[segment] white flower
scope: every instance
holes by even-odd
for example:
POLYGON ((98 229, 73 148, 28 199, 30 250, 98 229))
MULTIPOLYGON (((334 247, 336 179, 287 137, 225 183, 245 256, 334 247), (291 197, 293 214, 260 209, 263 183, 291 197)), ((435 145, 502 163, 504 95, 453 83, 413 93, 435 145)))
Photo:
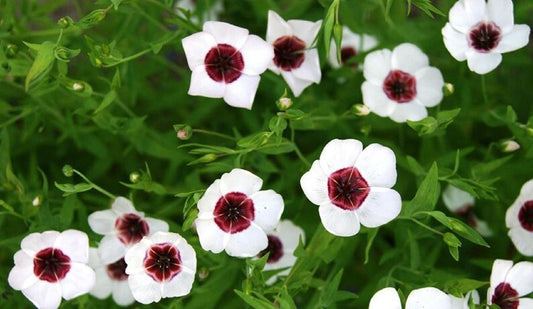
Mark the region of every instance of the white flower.
POLYGON ((442 198, 444 203, 448 209, 457 215, 462 217, 466 219, 468 223, 478 231, 481 235, 486 236, 492 236, 492 231, 488 225, 485 221, 479 219, 474 213, 474 208, 475 200, 473 196, 467 192, 460 189, 452 185, 448 185, 442 194, 442 198))
POLYGON ((128 306, 134 302, 133 296, 128 284, 128 275, 125 273, 126 265, 124 258, 122 258, 115 262, 110 264, 103 263, 99 257, 98 250, 94 248, 89 248, 89 265, 95 270, 96 276, 96 281, 94 286, 90 293, 92 295, 100 299, 104 299, 112 295, 113 300, 120 306, 128 306))
MULTIPOLYGON (((201 17, 201 20, 218 20, 219 15, 223 12, 224 9, 222 1, 209 1, 210 6, 206 8, 201 17)), ((196 0, 180 0, 175 4, 176 12, 181 13, 180 9, 189 11, 194 15, 191 16, 191 20, 198 23, 197 9, 196 0)))
POLYGON ((197 261, 194 249, 179 234, 166 232, 158 232, 149 236, 145 236, 143 239, 128 250, 125 257, 125 261, 127 265, 126 272, 129 275, 128 282, 135 300, 143 304, 148 304, 154 302, 159 302, 161 298, 178 297, 186 295, 190 292, 195 277, 197 261))
POLYGON ((401 197, 395 190, 390 189, 396 182, 396 159, 392 150, 379 144, 371 144, 364 149, 360 141, 352 139, 342 140, 334 139, 325 146, 318 160, 314 161, 310 170, 301 177, 300 184, 307 198, 314 204, 319 205, 319 213, 323 226, 331 233, 338 236, 352 236, 358 233, 361 224, 367 227, 377 227, 392 221, 401 211, 401 197))
POLYGON ((289 220, 281 220, 274 231, 268 233, 268 247, 258 255, 262 256, 268 253, 270 254, 263 270, 265 271, 286 268, 284 271, 278 273, 270 278, 267 282, 267 284, 271 284, 275 282, 278 276, 283 276, 288 275, 291 269, 287 267, 292 267, 296 261, 296 257, 294 256, 294 252, 298 245, 300 237, 305 242, 305 235, 303 230, 299 227, 295 225, 289 220))
POLYGON ((487 4, 484 0, 459 0, 449 11, 449 21, 442 30, 445 46, 453 57, 459 61, 467 60, 469 69, 479 74, 485 74, 495 69, 503 59, 501 54, 519 49, 527 45, 529 38, 530 28, 526 25, 514 25, 513 4, 512 0, 489 0, 487 4))
POLYGON ((510 230, 508 234, 517 250, 522 254, 526 256, 533 256, 533 179, 525 183, 522 187, 518 197, 508 209, 506 213, 506 225, 510 230))
POLYGON ((264 72, 274 56, 273 47, 256 35, 249 35, 249 30, 222 22, 211 21, 204 23, 202 32, 196 33, 184 38, 182 42, 189 67, 192 71, 190 88, 187 94, 195 96, 203 96, 213 98, 223 98, 225 102, 231 106, 251 109, 260 79, 259 75, 264 72))
POLYGON ((91 290, 95 282, 95 272, 87 265, 89 245, 87 235, 81 231, 73 230, 67 230, 61 233, 54 231, 48 231, 41 233, 33 233, 25 237, 21 243, 21 250, 15 253, 14 258, 15 265, 9 273, 8 281, 10 286, 16 290, 20 290, 37 308, 58 308, 62 298, 69 300, 86 293, 91 290))
POLYGON ((315 22, 300 20, 291 20, 285 21, 279 15, 273 11, 269 11, 266 37, 266 41, 273 45, 275 54, 270 63, 268 68, 278 75, 281 74, 291 89, 296 98, 309 86, 313 83, 319 83, 321 79, 321 73, 318 52, 316 48, 310 48, 322 24, 322 20, 315 22))
MULTIPOLYGON (((417 289, 412 291, 407 298, 405 306, 406 309, 451 309, 451 302, 449 296, 438 289, 431 287, 417 289)), ((401 309, 402 307, 398 293, 394 288, 388 287, 376 292, 370 301, 368 309, 401 309)))
POLYGON ((479 294, 476 290, 472 290, 467 293, 464 297, 459 298, 449 294, 449 295, 451 302, 451 308, 454 309, 470 309, 469 305, 472 300, 473 305, 474 304, 479 305, 480 303, 480 299, 479 294))
POLYGON ((395 48, 392 52, 387 49, 375 51, 366 56, 364 62, 364 75, 366 80, 362 85, 363 103, 369 107, 371 111, 382 117, 390 117, 394 122, 417 121, 427 117, 426 107, 432 107, 438 105, 443 97, 443 90, 444 81, 441 73, 436 67, 430 67, 428 57, 415 45, 408 43, 403 43, 395 48))
POLYGON ((335 42, 332 39, 328 61, 333 68, 338 68, 342 65, 346 63, 350 58, 355 56, 361 53, 372 49, 377 46, 378 42, 375 37, 365 34, 360 35, 352 32, 347 26, 343 26, 343 33, 341 45, 341 63, 338 62, 337 55, 337 50, 335 42))
POLYGON ((225 250, 229 255, 239 257, 253 257, 268 246, 266 233, 274 229, 278 223, 284 208, 283 198, 273 190, 259 191, 262 185, 262 179, 244 169, 234 169, 230 172, 224 174, 212 184, 208 188, 197 204, 199 211, 198 217, 195 222, 202 249, 218 253, 225 250))
POLYGON ((533 299, 529 298, 519 298, 533 292, 533 263, 529 262, 520 262, 514 265, 512 261, 504 260, 495 260, 493 264, 490 280, 490 286, 487 292, 487 301, 488 305, 495 304, 501 307, 499 308, 528 309, 533 308, 533 299))
POLYGON ((110 210, 97 211, 88 216, 88 221, 89 225, 94 232, 98 234, 105 235, 99 244, 98 251, 101 259, 104 264, 110 264, 124 257, 126 250, 145 236, 152 234, 158 231, 168 231, 168 224, 161 220, 150 218, 145 218, 143 212, 136 211, 131 201, 123 197, 117 197, 114 201, 110 210))

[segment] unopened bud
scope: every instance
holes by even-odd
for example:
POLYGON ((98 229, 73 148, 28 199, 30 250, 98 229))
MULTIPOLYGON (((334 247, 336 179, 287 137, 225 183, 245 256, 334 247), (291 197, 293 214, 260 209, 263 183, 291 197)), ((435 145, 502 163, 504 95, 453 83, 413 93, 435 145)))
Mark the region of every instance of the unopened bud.
POLYGON ((67 177, 71 177, 73 174, 73 170, 72 166, 68 165, 64 165, 62 169, 63 174, 67 177))
POLYGON ((42 197, 39 195, 37 195, 32 201, 32 205, 35 207, 37 207, 41 205, 42 201, 42 197))
POLYGON ((200 280, 202 280, 206 279, 209 275, 209 270, 205 267, 201 267, 198 272, 198 276, 200 280))
POLYGON ((443 87, 445 97, 453 94, 454 92, 454 85, 450 83, 445 83, 443 87))
POLYGON ((519 149, 520 149, 520 144, 513 140, 506 140, 500 144, 501 150, 508 153, 513 152, 519 149))
POLYGON ((276 104, 279 110, 284 111, 285 111, 290 108, 293 104, 293 102, 290 98, 286 97, 282 97, 276 101, 276 104))
POLYGON ((58 26, 64 29, 69 27, 70 26, 74 24, 74 22, 71 17, 67 16, 65 16, 58 20, 58 23, 56 24, 60 25, 58 26))
POLYGON ((69 62, 70 60, 71 59, 75 57, 80 53, 80 49, 73 50, 62 46, 59 46, 54 50, 54 54, 56 58, 57 59, 65 62, 69 62))
POLYGON ((140 178, 140 174, 137 172, 132 172, 131 174, 130 172, 129 179, 131 183, 135 183, 139 182, 140 178))
POLYGON ((84 86, 83 84, 78 82, 74 82, 72 85, 72 90, 79 92, 83 91, 85 87, 84 86))
POLYGON ((363 104, 356 104, 354 105, 353 105, 351 110, 353 114, 354 114, 357 116, 365 116, 369 114, 370 114, 371 111, 370 111, 369 107, 363 104))
POLYGON ((6 48, 6 52, 8 56, 12 57, 16 55, 18 51, 18 46, 13 44, 8 44, 6 48))
POLYGON ((183 140, 187 140, 191 138, 193 132, 191 126, 184 124, 178 124, 173 126, 176 132, 177 136, 178 139, 183 140))

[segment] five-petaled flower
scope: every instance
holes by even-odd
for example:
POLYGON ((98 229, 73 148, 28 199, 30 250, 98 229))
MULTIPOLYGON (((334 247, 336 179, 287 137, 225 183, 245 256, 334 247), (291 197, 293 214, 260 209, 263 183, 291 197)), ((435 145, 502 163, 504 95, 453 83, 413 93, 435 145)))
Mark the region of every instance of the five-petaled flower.
POLYGON ((303 175, 300 180, 301 186, 307 198, 313 203, 319 206, 319 213, 323 226, 331 233, 338 236, 353 236, 359 232, 361 224, 367 227, 377 227, 392 221, 401 211, 401 196, 391 188, 396 182, 396 159, 394 153, 390 148, 377 144, 371 144, 364 149, 360 141, 352 139, 342 140, 336 139, 331 141, 324 147, 319 160, 314 161, 310 170, 303 175))
POLYGON ((525 183, 522 187, 518 197, 508 209, 506 213, 506 226, 511 229, 508 234, 517 250, 522 254, 526 256, 533 256, 533 179, 525 183))
POLYGON ((495 69, 500 63, 502 59, 502 53, 510 52, 526 46, 529 40, 530 27, 526 25, 514 25, 513 0, 489 0, 487 4, 484 0, 460 0, 449 10, 449 21, 442 30, 445 46, 453 57, 459 61, 467 60, 469 69, 479 74, 485 74, 495 69))
POLYGON ((249 35, 249 30, 222 22, 211 21, 204 23, 202 32, 196 33, 184 38, 182 42, 189 67, 192 71, 190 87, 188 93, 189 95, 202 96, 213 98, 223 98, 229 106, 251 109, 260 80, 260 74, 264 72, 274 56, 274 52, 272 46, 256 35, 249 35))
MULTIPOLYGON (((347 27, 343 25, 343 31, 340 55, 341 53, 341 62, 340 64, 337 58, 337 50, 335 42, 332 39, 328 61, 333 68, 338 68, 344 65, 354 57, 361 53, 372 49, 377 46, 378 42, 375 37, 365 34, 357 34, 353 32, 347 27)), ((357 67, 357 63, 350 62, 352 67, 357 67)))
POLYGON ((475 198, 471 194, 456 187, 452 185, 448 185, 442 194, 442 198, 445 205, 448 209, 457 215, 466 219, 468 223, 478 231, 481 235, 486 236, 492 236, 492 231, 488 225, 485 221, 481 220, 475 215, 474 210, 475 198))
POLYGON ((277 74, 281 74, 297 98, 305 89, 313 83, 319 83, 321 79, 321 73, 318 52, 316 48, 311 48, 312 43, 317 35, 323 21, 312 22, 301 20, 291 20, 285 21, 279 15, 273 11, 269 11, 266 39, 274 48, 274 55, 269 66, 270 70, 277 74))
POLYGON ((21 249, 14 256, 15 265, 9 274, 8 281, 12 288, 19 290, 38 308, 58 308, 62 298, 69 300, 86 293, 92 289, 95 282, 95 272, 87 265, 89 246, 87 235, 81 231, 73 230, 67 230, 61 233, 54 231, 48 231, 41 233, 33 233, 25 237, 21 243, 21 249))
POLYGON ((195 250, 189 245, 185 239, 178 234, 166 232, 158 232, 144 238, 129 249, 125 256, 126 268, 126 274, 128 274, 128 282, 135 300, 143 304, 148 304, 154 302, 159 302, 161 298, 180 297, 188 294, 192 287, 195 276, 197 263, 195 250))
POLYGON ((441 73, 436 67, 430 67, 428 58, 416 45, 405 43, 398 46, 392 51, 385 49, 372 52, 365 57, 363 70, 366 81, 362 85, 363 103, 369 107, 371 111, 382 117, 390 117, 394 122, 417 121, 427 117, 427 107, 437 106, 443 98, 443 90, 444 81, 441 73))
MULTIPOLYGON (((407 298, 405 306, 406 309, 425 309, 429 308, 434 309, 452 309, 451 300, 447 294, 436 288, 432 287, 426 287, 411 291, 407 298)), ((380 290, 374 294, 369 303, 369 309, 401 309, 402 307, 398 292, 393 288, 389 287, 380 290)))
POLYGON ((529 262, 519 262, 513 266, 513 262, 508 260, 495 260, 493 264, 490 280, 490 286, 487 292, 487 301, 488 305, 495 304, 504 309, 524 309, 533 308, 533 299, 529 298, 519 298, 533 292, 533 263, 529 262))
POLYGON ((272 190, 259 191, 262 185, 262 179, 246 170, 236 168, 230 172, 224 174, 212 184, 208 188, 198 203, 199 213, 195 223, 202 249, 218 253, 225 250, 229 255, 239 257, 252 257, 258 254, 267 247, 268 243, 266 232, 272 231, 278 223, 284 208, 284 203, 281 196, 272 190))
POLYGON ((99 245, 98 250, 101 260, 104 264, 110 264, 124 257, 126 250, 133 245, 138 242, 145 236, 152 234, 158 231, 168 231, 168 224, 161 220, 150 218, 145 218, 143 212, 137 212, 131 201, 123 197, 117 197, 113 202, 110 210, 97 211, 89 215, 88 221, 89 225, 94 232, 98 234, 105 235, 99 245))

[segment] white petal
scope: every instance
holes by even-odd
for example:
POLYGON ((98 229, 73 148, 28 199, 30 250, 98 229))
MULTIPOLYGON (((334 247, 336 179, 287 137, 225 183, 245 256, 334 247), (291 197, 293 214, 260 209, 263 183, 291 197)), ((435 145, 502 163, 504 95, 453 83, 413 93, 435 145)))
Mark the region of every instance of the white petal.
POLYGON ((374 113, 382 117, 388 117, 393 111, 397 103, 392 101, 388 98, 383 90, 382 85, 377 85, 369 81, 365 81, 362 86, 363 103, 374 113))
POLYGON ((322 19, 316 22, 312 22, 303 20, 290 20, 286 22, 292 28, 294 35, 298 37, 299 39, 303 40, 308 49, 312 44, 319 31, 322 24, 322 19))
POLYGON ((426 106, 431 107, 438 105, 442 101, 443 95, 443 91, 444 81, 440 70, 434 67, 427 67, 420 70, 415 73, 416 83, 416 87, 417 93, 416 98, 426 106))
POLYGON ((242 72, 249 75, 258 75, 264 72, 274 57, 274 51, 272 46, 259 37, 255 35, 250 35, 244 44, 239 51, 243 57, 244 64, 244 68, 242 72))
POLYGON ((396 182, 397 175, 396 168, 396 160, 394 152, 389 148, 376 143, 367 146, 361 153, 356 160, 355 165, 370 187, 376 187, 391 188, 396 182))
POLYGON ((71 268, 63 280, 60 281, 62 289, 62 294, 64 299, 69 300, 81 295, 89 292, 93 287, 95 283, 95 273, 93 269, 86 265, 81 263, 70 263, 71 268))
POLYGON ((527 25, 515 25, 510 32, 504 35, 498 45, 492 51, 496 53, 504 53, 516 50, 521 48, 527 45, 529 41, 530 31, 530 27, 527 25))
POLYGON ((370 192, 360 207, 356 211, 359 217, 359 219, 362 225, 371 228, 380 226, 385 224, 397 217, 401 210, 402 203, 401 198, 397 191, 391 189, 381 188, 371 188, 370 192))
POLYGON ((395 48, 392 52, 391 59, 391 65, 392 69, 400 70, 411 74, 415 74, 419 70, 429 65, 429 58, 416 45, 409 43, 403 43, 395 48))
POLYGON ((509 228, 517 228, 521 229, 524 227, 522 227, 518 217, 519 213, 520 210, 523 204, 523 203, 522 199, 518 198, 517 199, 507 210, 506 213, 505 221, 506 219, 506 226, 509 228))
POLYGON ((471 194, 456 187, 449 184, 445 189, 442 194, 442 198, 445 205, 450 211, 454 212, 469 205, 473 205, 475 200, 471 194))
POLYGON ((149 276, 144 272, 128 276, 128 283, 132 292, 132 294, 135 300, 143 304, 149 304, 153 302, 160 302, 161 298, 160 284, 156 282, 149 276))
POLYGON ((284 209, 284 203, 283 199, 281 195, 272 190, 267 190, 265 191, 260 191, 250 196, 253 202, 255 217, 253 221, 265 231, 270 231, 274 229, 278 223, 280 219, 282 213, 284 209))
POLYGON ((360 141, 353 139, 334 139, 327 143, 323 149, 320 156, 320 165, 327 176, 341 169, 348 167, 353 167, 356 161, 363 149, 362 143, 360 141))
MULTIPOLYGON (((330 46, 330 52, 328 57, 328 61, 332 68, 337 68, 341 67, 341 65, 338 61, 337 56, 337 49, 335 44, 333 40, 332 39, 330 46)), ((342 48, 347 46, 345 42, 345 39, 343 34, 343 38, 342 42, 343 46, 341 46, 342 48)))
POLYGON ((284 19, 279 16, 275 11, 269 10, 268 13, 268 20, 266 38, 267 42, 272 43, 277 39, 283 36, 290 35, 294 35, 291 28, 284 19))
POLYGON ((25 250, 29 254, 33 255, 41 250, 46 248, 53 247, 56 240, 59 237, 60 233, 56 231, 47 231, 42 233, 32 233, 25 237, 21 242, 21 249, 25 250))
POLYGON ((115 262, 124 256, 125 252, 125 246, 116 236, 112 235, 106 235, 101 240, 98 248, 98 252, 102 263, 106 265, 115 262))
POLYGON ((162 292, 162 298, 175 297, 180 297, 189 294, 192 288, 193 283, 195 278, 194 273, 190 273, 185 271, 181 271, 180 273, 169 282, 165 283, 162 292))
POLYGON ((466 54, 468 66, 470 70, 476 73, 480 74, 484 74, 488 73, 496 68, 500 63, 502 59, 501 54, 497 53, 479 53, 472 49, 469 49, 466 54))
POLYGON ((219 186, 220 181, 221 180, 217 179, 209 186, 202 197, 198 201, 197 206, 200 212, 204 212, 208 214, 212 214, 214 210, 216 204, 222 196, 219 186))
POLYGON ((532 309, 533 307, 533 299, 529 298, 519 298, 519 303, 517 309, 532 309))
POLYGON ((223 97, 226 90, 226 84, 223 82, 217 82, 208 75, 204 65, 200 65, 192 69, 191 79, 191 83, 188 92, 189 95, 196 96, 202 96, 212 98, 219 98, 223 97))
POLYGON ((382 85, 384 80, 387 76, 391 70, 391 62, 392 52, 387 49, 382 49, 370 53, 365 57, 364 64, 364 75, 365 79, 377 85, 382 85))
POLYGON ((413 101, 406 103, 397 104, 393 112, 389 116, 392 120, 399 123, 406 122, 407 120, 414 121, 418 121, 424 119, 427 115, 427 111, 425 106, 421 103, 415 99, 413 101))
POLYGON ((314 82, 305 79, 301 79, 296 77, 292 72, 289 72, 284 70, 280 70, 281 74, 286 82, 293 93, 295 97, 298 97, 303 91, 304 90, 314 82))
POLYGON ((421 288, 422 289, 413 290, 409 295, 406 302, 405 308, 408 309, 451 309, 451 303, 449 297, 443 292, 435 288, 431 287, 421 288))
POLYGON ((106 235, 114 232, 115 222, 117 218, 117 214, 112 210, 105 210, 99 211, 94 212, 89 215, 88 220, 89 225, 94 232, 101 235, 106 235))
POLYGON ((118 215, 132 213, 137 213, 136 209, 134 208, 133 203, 129 200, 123 197, 117 197, 113 202, 111 207, 113 211, 115 211, 118 215))
MULTIPOLYGON (((490 279, 490 287, 494 289, 495 288, 500 284, 500 283, 505 282, 507 274, 512 267, 513 266, 513 262, 508 260, 502 260, 498 259, 493 262, 493 264, 490 279)), ((490 299, 491 297, 487 298, 490 299)))
POLYGON ((291 70, 296 78, 304 80, 311 81, 315 83, 319 83, 321 79, 321 73, 318 53, 316 49, 306 50, 304 54, 305 59, 299 68, 291 70))
POLYGON ((310 170, 303 175, 300 180, 300 184, 303 191, 306 196, 312 203, 316 205, 320 205, 329 200, 327 182, 328 184, 328 175, 325 174, 320 164, 319 160, 315 160, 312 165, 310 170))
POLYGON ((468 309, 468 302, 464 299, 466 298, 459 298, 449 294, 448 295, 450 299, 451 308, 456 309, 468 309))
POLYGON ((484 0, 462 0, 457 2, 456 2, 454 6, 450 9, 449 14, 449 19, 452 26, 459 31, 466 33, 470 30, 470 28, 479 22, 485 19, 486 5, 484 0))
POLYGON ((524 200, 529 200, 533 198, 533 179, 527 181, 522 187, 520 191, 520 197, 526 199, 524 200))
POLYGON ((522 261, 522 262, 517 263, 510 269, 508 273, 505 281, 511 285, 511 287, 517 291, 519 296, 523 296, 533 292, 533 262, 522 261))
POLYGON ((229 240, 229 234, 222 231, 214 221, 213 219, 209 220, 197 219, 195 222, 197 231, 202 249, 215 253, 219 253, 225 249, 229 240))
POLYGON ((488 0, 487 7, 487 15, 489 20, 497 24, 501 29, 504 34, 512 30, 514 23, 513 8, 513 4, 512 0, 488 0))
POLYGON ((250 75, 242 74, 239 78, 228 84, 226 84, 226 89, 223 97, 225 102, 230 106, 248 109, 251 109, 254 102, 255 95, 261 78, 257 75, 250 75))
POLYGON ((107 274, 105 267, 101 267, 95 270, 95 283, 92 289, 91 288, 90 294, 100 299, 104 299, 108 297, 112 292, 113 288, 113 284, 111 280, 107 274))
POLYGON ((182 43, 189 68, 192 70, 197 66, 205 64, 205 58, 207 54, 213 47, 217 46, 217 43, 214 39, 212 35, 206 32, 199 32, 182 39, 182 43))
POLYGON ((30 287, 21 291, 36 307, 42 309, 47 309, 58 308, 61 302, 61 287, 59 283, 51 283, 44 281, 39 280, 35 284, 30 287))
POLYGON ((72 262, 87 263, 88 261, 89 247, 88 236, 83 232, 75 230, 67 230, 62 232, 56 240, 54 247, 61 249, 62 252, 68 256, 69 256, 72 262))
POLYGON ((223 174, 220 179, 220 190, 223 195, 232 192, 238 192, 243 193, 248 196, 259 191, 262 185, 262 179, 248 171, 240 168, 234 168, 231 172, 223 174))
POLYGON ((137 274, 145 272, 144 264, 144 260, 146 253, 149 249, 152 244, 150 238, 145 237, 138 243, 129 248, 126 253, 124 257, 125 262, 127 266, 125 270, 126 274, 131 275, 137 274))
POLYGON ((463 33, 459 32, 452 27, 450 23, 447 23, 441 32, 442 32, 444 43, 445 46, 451 55, 458 61, 462 61, 466 60, 466 53, 469 48, 469 44, 467 38, 467 36, 463 33))
POLYGON ((152 234, 158 232, 168 232, 169 228, 169 227, 168 223, 162 220, 151 218, 145 218, 145 219, 149 226, 149 234, 152 234))
POLYGON ((203 31, 210 33, 218 44, 227 44, 232 46, 238 50, 243 46, 248 37, 249 31, 246 29, 223 22, 209 21, 204 23, 203 27, 203 31))
POLYGON ((119 282, 116 282, 112 293, 112 297, 115 302, 116 303, 121 306, 127 306, 132 304, 135 300, 133 296, 127 280, 119 282))
POLYGON ((297 247, 299 243, 300 237, 305 244, 305 234, 303 230, 298 226, 294 224, 289 220, 282 220, 276 228, 275 232, 269 233, 279 237, 282 241, 283 247, 284 252, 288 252, 292 253, 297 247))
POLYGON ((258 226, 252 223, 248 228, 240 232, 234 234, 230 234, 230 238, 228 243, 225 249, 228 255, 236 257, 252 257, 257 255, 261 251, 265 249, 268 244, 268 240, 266 235, 264 231, 258 226))
POLYGON ((332 204, 328 203, 320 206, 319 209, 319 213, 322 223, 326 230, 332 234, 337 236, 346 237, 355 235, 359 232, 360 228, 360 223, 357 214, 353 211, 344 210, 332 204))
MULTIPOLYGON (((33 260, 31 265, 26 265, 22 266, 16 265, 10 270, 8 277, 8 282, 11 287, 16 290, 21 290, 26 289, 36 283, 39 279, 35 275, 33 271, 33 260)), ((23 251, 18 251, 21 252, 23 251)))
POLYGON ((378 45, 378 42, 376 38, 372 36, 365 34, 363 34, 362 44, 359 48, 361 52, 365 52, 374 48, 378 45))
POLYGON ((389 287, 380 290, 374 294, 370 301, 368 309, 400 309, 402 308, 399 296, 397 292, 394 288, 389 287))
POLYGON ((490 237, 493 235, 493 231, 492 230, 486 221, 481 220, 475 216, 474 215, 474 219, 476 223, 476 227, 475 228, 480 234, 481 235, 485 237, 490 237))
POLYGON ((197 263, 196 253, 192 246, 187 243, 185 239, 180 236, 181 237, 181 241, 180 242, 175 244, 180 252, 181 260, 182 264, 182 268, 188 272, 194 275, 196 273, 197 263))

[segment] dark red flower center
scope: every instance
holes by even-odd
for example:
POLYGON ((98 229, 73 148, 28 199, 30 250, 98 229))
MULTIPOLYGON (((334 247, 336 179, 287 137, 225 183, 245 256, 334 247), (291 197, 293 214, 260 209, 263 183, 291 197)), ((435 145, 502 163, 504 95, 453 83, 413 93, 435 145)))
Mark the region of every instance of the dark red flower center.
MULTIPOLYGON (((350 46, 346 46, 341 48, 341 62, 343 65, 351 59, 351 58, 356 56, 357 54, 357 52, 355 48, 350 46)), ((351 66, 355 68, 357 67, 357 63, 352 63, 351 66)))
POLYGON ((467 222, 473 227, 477 227, 477 222, 473 210, 474 208, 472 204, 468 204, 456 210, 455 213, 459 216, 466 218, 467 222))
POLYGON ((125 271, 127 265, 125 262, 124 258, 121 258, 121 259, 113 263, 106 266, 106 272, 109 278, 113 280, 119 281, 123 281, 128 279, 128 276, 125 271))
POLYGON ((220 82, 231 83, 239 78, 244 67, 244 61, 241 53, 231 45, 225 44, 218 44, 217 46, 210 49, 205 58, 204 61, 207 74, 216 82, 220 82))
POLYGON ((383 85, 383 89, 388 98, 399 103, 405 103, 409 102, 413 100, 417 93, 416 86, 416 81, 415 77, 408 73, 398 70, 392 70, 385 79, 383 85))
POLYGON ((328 179, 328 194, 330 199, 333 204, 345 210, 355 210, 359 208, 366 198, 370 190, 370 188, 365 180, 361 175, 357 168, 353 167, 348 167, 339 170, 331 174, 328 179))
POLYGON ((36 277, 37 277, 41 280, 47 281, 53 283, 63 279, 67 274, 71 268, 69 256, 65 255, 60 249, 50 247, 45 249, 40 250, 35 256, 33 262, 34 266, 33 271, 36 277))
POLYGON ((168 243, 153 244, 148 251, 144 259, 144 266, 147 273, 151 278, 158 282, 169 281, 181 272, 181 258, 179 250, 174 246, 168 243))
POLYGON ((290 71, 299 68, 303 62, 305 58, 304 51, 306 47, 304 41, 299 38, 295 36, 283 36, 275 40, 274 45, 274 53, 275 55, 273 60, 275 65, 279 67, 285 71, 290 71))
POLYGON ((267 263, 273 263, 278 261, 283 255, 283 245, 279 237, 273 235, 269 235, 267 236, 268 240, 268 247, 259 253, 259 257, 262 257, 268 253, 269 253, 269 256, 267 260, 267 263))
POLYGON ((225 232, 234 234, 246 229, 251 225, 250 221, 254 220, 255 214, 253 201, 244 194, 239 192, 231 192, 221 197, 217 202, 215 206, 214 213, 215 218, 214 219, 215 223, 225 232))
POLYGON ((533 232, 533 200, 529 200, 524 203, 519 212, 518 217, 519 221, 523 228, 527 230, 528 231, 533 232))
POLYGON ((480 22, 471 28, 468 38, 471 46, 475 48, 478 52, 487 53, 498 45, 502 38, 501 30, 497 25, 492 22, 480 22))
POLYGON ((136 214, 130 213, 131 214, 126 214, 116 219, 115 224, 115 228, 118 233, 118 237, 120 241, 126 245, 134 244, 138 242, 145 236, 149 234, 149 226, 147 222, 142 218, 136 214))
POLYGON ((514 309, 518 308, 519 302, 518 297, 519 295, 517 291, 511 287, 509 283, 501 282, 496 288, 492 297, 492 303, 498 305, 502 309, 514 309))

